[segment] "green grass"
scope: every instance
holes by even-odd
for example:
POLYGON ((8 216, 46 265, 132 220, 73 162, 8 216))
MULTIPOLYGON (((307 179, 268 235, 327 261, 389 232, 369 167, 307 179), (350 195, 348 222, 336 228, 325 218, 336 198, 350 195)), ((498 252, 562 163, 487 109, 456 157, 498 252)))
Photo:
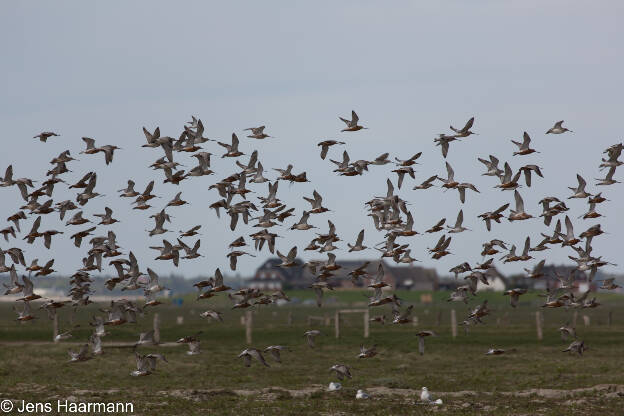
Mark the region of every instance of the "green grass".
MULTIPOLYGON (((467 336, 460 326, 458 338, 451 338, 450 309, 456 309, 458 321, 465 319, 467 308, 464 304, 444 302, 447 293, 434 293, 433 304, 420 304, 420 292, 397 293, 407 303, 414 303, 418 324, 395 325, 371 323, 371 338, 363 339, 363 315, 343 315, 340 340, 335 338, 333 324, 308 326, 308 315, 333 317, 336 308, 361 307, 364 291, 334 291, 335 302, 324 308, 297 306, 260 306, 254 310, 253 346, 260 348, 273 344, 287 345, 292 350, 283 353, 283 364, 273 363, 269 357, 270 368, 262 367, 255 362, 247 369, 236 356, 245 348, 245 330, 239 319, 245 312, 229 309, 231 304, 224 296, 198 302, 191 296, 186 297, 182 307, 165 304, 148 310, 138 323, 111 328, 105 342, 136 341, 139 333, 151 329, 154 311, 161 317, 161 342, 169 342, 201 330, 202 355, 186 356, 186 347, 140 347, 142 352, 157 351, 166 354, 169 363, 159 364, 157 372, 147 377, 135 378, 129 375, 136 365, 130 348, 105 348, 104 355, 83 363, 67 364, 67 349, 77 345, 42 343, 51 340, 51 323, 43 312, 38 315, 39 319, 23 324, 16 322, 10 304, 0 303, 0 398, 39 401, 73 396, 79 401, 132 401, 138 414, 331 414, 430 414, 434 410, 418 403, 418 390, 425 385, 433 392, 440 392, 445 403, 440 410, 448 414, 532 414, 621 414, 621 398, 603 393, 574 392, 568 397, 545 398, 537 395, 510 398, 506 393, 541 388, 571 390, 607 384, 624 385, 622 343, 624 339, 624 309, 621 296, 598 294, 602 307, 590 310, 578 310, 577 332, 590 348, 582 359, 560 352, 567 345, 560 338, 557 328, 573 317, 574 310, 542 310, 544 321, 544 340, 536 339, 535 313, 543 299, 534 294, 523 295, 521 305, 513 310, 501 294, 480 294, 471 305, 488 297, 492 311, 485 324, 470 328, 467 336), (336 362, 352 366, 353 379, 343 382, 343 391, 331 393, 323 391, 334 378, 327 369, 336 362), (416 330, 433 329, 439 336, 426 339, 426 355, 418 355, 416 330), (379 356, 366 360, 357 359, 360 343, 378 344, 379 356), (225 323, 209 322, 199 317, 199 313, 208 308, 224 311, 225 323), (308 348, 301 334, 312 327, 322 330, 316 349, 308 348), (515 353, 499 356, 485 356, 484 352, 491 346, 518 349, 515 353), (359 388, 375 392, 371 401, 355 401, 355 391, 359 388), (591 326, 584 327, 582 315, 590 316, 591 326), (450 394, 462 391, 474 392, 467 396, 450 394), (175 323, 178 316, 184 316, 184 325, 175 323), (612 326, 607 325, 609 311, 613 316, 612 326), (292 327, 287 324, 289 312, 293 320, 292 327)), ((71 342, 84 342, 91 330, 87 323, 102 305, 92 305, 77 312, 73 322, 79 325, 71 342)), ((60 328, 68 327, 71 310, 63 308, 60 313, 60 328)), ((310 291, 290 292, 290 297, 311 298, 310 291)), ((372 315, 384 313, 390 317, 389 308, 370 311, 372 315)))

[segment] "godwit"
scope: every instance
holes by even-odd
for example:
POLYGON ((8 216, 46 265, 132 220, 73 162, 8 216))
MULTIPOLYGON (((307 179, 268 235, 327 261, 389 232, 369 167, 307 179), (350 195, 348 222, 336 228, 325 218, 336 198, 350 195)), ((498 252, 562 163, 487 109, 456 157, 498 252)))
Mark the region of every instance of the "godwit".
POLYGON ((454 273, 456 279, 458 276, 458 274, 463 273, 468 271, 472 271, 472 269, 468 262, 465 262, 461 264, 454 267, 449 270, 450 273, 454 273))
POLYGON ((237 262, 237 258, 244 255, 248 255, 252 257, 256 257, 255 255, 242 251, 232 251, 226 255, 230 260, 230 266, 231 270, 236 270, 237 262))
POLYGON ((192 249, 189 245, 187 245, 179 239, 177 239, 178 242, 182 248, 185 252, 186 255, 181 258, 186 259, 194 259, 199 257, 203 257, 202 255, 198 253, 199 247, 200 249, 201 240, 198 239, 195 243, 192 249))
POLYGON ((347 127, 346 128, 341 130, 341 132, 350 131, 357 131, 362 129, 366 129, 368 128, 358 125, 359 118, 355 111, 352 111, 352 116, 351 120, 348 120, 341 117, 338 118, 345 123, 347 127))
POLYGON ((98 217, 102 219, 98 225, 110 225, 114 223, 118 222, 118 220, 113 218, 113 211, 109 207, 105 207, 105 213, 103 214, 93 214, 93 215, 98 217))
POLYGON ((390 163, 392 162, 388 159, 389 155, 389 152, 388 154, 387 152, 380 155, 374 159, 368 164, 379 166, 385 165, 390 163))
POLYGON ((578 184, 577 188, 569 187, 568 188, 574 192, 573 195, 568 197, 568 199, 577 198, 586 198, 592 196, 591 194, 585 191, 586 183, 586 182, 583 177, 582 177, 578 174, 577 173, 577 178, 578 184))
POLYGON ((544 274, 542 271, 543 268, 545 263, 545 258, 538 263, 538 264, 534 266, 532 270, 525 268, 524 267, 524 271, 527 273, 527 277, 532 279, 536 279, 544 276, 544 274))
POLYGON ((342 142, 334 140, 325 140, 318 143, 317 146, 321 146, 321 150, 320 157, 324 160, 328 152, 330 146, 331 147, 332 146, 341 144, 345 144, 345 142, 342 142))
POLYGON ((242 155, 245 153, 240 152, 238 149, 239 144, 239 140, 235 133, 232 133, 232 139, 231 144, 224 143, 220 142, 218 142, 218 144, 225 148, 227 151, 223 156, 222 154, 222 158, 229 157, 237 157, 242 155))
POLYGON ((427 189, 433 186, 433 181, 434 181, 439 178, 438 177, 437 175, 434 175, 424 181, 419 185, 414 186, 413 189, 413 190, 422 189, 427 189))
POLYGON ((452 237, 447 238, 444 234, 439 240, 434 249, 428 248, 429 253, 432 254, 432 258, 437 260, 446 255, 451 254, 447 249, 449 247, 452 237))
POLYGON ((450 129, 454 131, 456 133, 456 137, 461 138, 466 137, 472 134, 477 134, 470 131, 473 125, 474 121, 474 117, 471 117, 462 129, 457 129, 450 125, 450 129))
POLYGON ((396 156, 395 159, 397 166, 412 166, 412 165, 417 163, 416 161, 422 154, 422 152, 419 152, 415 154, 410 158, 405 160, 398 159, 396 156))
POLYGON ((304 210, 301 218, 298 223, 292 225, 290 229, 293 230, 306 230, 318 227, 316 227, 307 223, 308 220, 311 212, 305 211, 304 210))
POLYGON ((44 266, 39 269, 35 275, 38 276, 46 276, 57 271, 52 268, 52 267, 54 263, 55 259, 50 259, 44 266))
POLYGON ((604 232, 601 228, 601 224, 597 224, 595 225, 590 227, 579 235, 580 238, 586 238, 591 239, 592 237, 600 235, 604 233, 604 232))
POLYGON ((347 243, 347 245, 349 248, 349 252, 360 251, 365 250, 367 247, 363 245, 364 233, 364 229, 362 229, 359 233, 355 243, 354 245, 347 243))
POLYGON ((429 336, 436 336, 435 332, 428 330, 424 330, 426 331, 419 331, 416 335, 418 338, 418 345, 419 353, 420 355, 424 355, 425 349, 425 344, 424 339, 429 336))
POLYGON ((287 350, 287 347, 279 345, 273 345, 266 347, 263 351, 266 353, 270 353, 273 358, 276 362, 281 363, 281 358, 280 353, 285 350, 287 350))
POLYGON ((373 277, 367 287, 376 289, 381 288, 388 286, 390 285, 384 281, 385 273, 382 263, 380 262, 378 266, 377 274, 373 277))
POLYGON ((505 216, 501 212, 505 211, 509 206, 508 202, 507 204, 503 205, 496 210, 492 212, 486 212, 477 216, 485 221, 487 230, 491 232, 491 221, 495 221, 500 224, 500 219, 505 216))
POLYGON ((35 136, 32 137, 35 138, 39 138, 41 142, 46 142, 48 138, 52 137, 56 137, 60 136, 60 135, 54 132, 49 131, 45 131, 35 136))
POLYGON ((503 349, 495 348, 491 348, 484 354, 487 355, 499 355, 504 354, 510 352, 515 352, 516 350, 515 348, 507 350, 503 349))
POLYGON ((460 233, 464 231, 469 230, 471 230, 467 228, 462 226, 463 220, 463 210, 460 210, 457 217, 455 225, 452 227, 447 225, 447 229, 449 229, 448 233, 460 233))
POLYGON ((615 278, 608 278, 603 280, 601 285, 598 289, 610 290, 614 290, 621 287, 621 286, 615 283, 615 278))
POLYGON ((19 316, 15 319, 20 322, 24 322, 32 320, 37 318, 33 315, 32 314, 30 304, 28 301, 24 301, 26 302, 23 302, 23 309, 20 311, 16 311, 18 310, 14 307, 13 306, 13 310, 17 312, 19 316))
POLYGON ((594 178, 598 181, 595 185, 600 186, 611 185, 617 183, 622 183, 618 181, 613 179, 613 176, 616 170, 616 166, 611 166, 613 167, 610 167, 608 172, 605 178, 602 179, 598 178, 594 178))
POLYGON ((281 263, 277 266, 280 267, 293 267, 298 265, 295 261, 297 254, 297 247, 295 246, 293 247, 292 247, 287 256, 285 256, 278 251, 280 250, 277 250, 277 254, 280 259, 281 259, 281 263))
POLYGON ((15 225, 16 228, 18 232, 21 232, 19 221, 23 219, 26 219, 26 216, 23 211, 18 211, 18 212, 14 214, 7 218, 7 221, 12 221, 15 225))
POLYGON ((315 338, 322 333, 318 330, 308 330, 302 335, 307 338, 306 339, 307 343, 310 348, 314 348, 315 346, 315 338))
POLYGON ((329 371, 331 372, 335 372, 339 380, 343 380, 346 378, 344 377, 351 379, 352 377, 350 370, 350 367, 347 366, 343 364, 336 364, 331 367, 329 371))
POLYGON ((514 157, 516 155, 527 155, 538 151, 534 150, 536 149, 532 149, 528 146, 530 146, 530 142, 531 140, 527 132, 524 132, 523 137, 523 141, 522 143, 512 140, 511 140, 519 149, 518 151, 513 153, 514 157))
POLYGON ((463 183, 459 183, 456 187, 459 193, 460 200, 461 204, 465 202, 466 189, 469 189, 475 192, 480 193, 476 187, 474 185, 470 183, 465 182, 463 183))
POLYGON ((570 352, 570 354, 574 354, 575 353, 579 355, 580 356, 582 356, 584 351, 588 349, 585 345, 583 340, 579 341, 574 341, 564 350, 561 351, 564 352, 570 352))
POLYGON ((463 232, 467 230, 470 231, 470 229, 462 226, 462 224, 464 221, 464 210, 459 210, 459 212, 457 215, 457 221, 456 219, 455 224, 452 228, 449 224, 445 227, 449 229, 448 233, 459 233, 463 232))
POLYGON ((258 127, 253 127, 244 129, 243 131, 251 131, 251 134, 246 137, 250 138, 259 139, 269 138, 273 137, 264 133, 265 125, 258 127))
POLYGON ((414 180, 415 178, 415 172, 411 166, 403 166, 399 168, 391 171, 398 174, 398 188, 400 189, 403 182, 403 181, 405 174, 409 174, 414 180))
POLYGON ((17 238, 16 237, 15 229, 11 226, 10 226, 0 230, 0 234, 2 234, 6 242, 10 241, 9 240, 9 236, 12 236, 13 238, 17 238))
POLYGON ((433 233, 441 231, 444 229, 443 227, 446 221, 446 218, 442 218, 441 220, 437 222, 434 226, 425 231, 427 233, 433 233))
POLYGON ((590 203, 594 203, 598 204, 606 201, 610 201, 608 199, 602 196, 602 192, 599 193, 589 198, 588 201, 590 203))
POLYGON ((576 332, 575 328, 571 326, 569 322, 564 325, 557 330, 561 333, 561 337, 563 341, 565 341, 570 337, 576 339, 576 332))
POLYGON ((223 322, 222 313, 212 310, 208 310, 206 311, 201 313, 200 316, 204 318, 210 318, 216 321, 218 321, 223 322))
POLYGON ((322 197, 315 189, 313 192, 313 200, 312 198, 304 197, 302 198, 311 204, 312 208, 309 212, 313 214, 322 213, 329 211, 330 210, 322 206, 322 197))
POLYGON ((572 131, 564 127, 562 127, 563 120, 560 120, 555 123, 553 127, 546 132, 546 134, 561 134, 568 131, 572 133, 572 131))
POLYGON ((543 178, 543 176, 541 172, 540 167, 536 165, 526 165, 522 167, 518 170, 524 172, 525 181, 527 186, 531 188, 531 172, 534 172, 539 176, 543 178))
POLYGON ((507 295, 510 296, 510 302, 511 306, 515 308, 517 305, 520 296, 526 293, 528 289, 520 288, 513 288, 515 289, 511 289, 504 292, 503 295, 507 295))
POLYGON ((478 160, 485 165, 488 170, 481 176, 494 176, 499 177, 503 175, 503 171, 498 168, 499 161, 494 155, 489 155, 489 161, 478 157, 478 160))
POLYGON ((447 161, 446 163, 447 175, 447 179, 442 179, 444 178, 436 177, 443 183, 442 187, 449 189, 457 187, 457 185, 460 183, 454 180, 454 171, 451 166, 447 161))
POLYGON ((406 309, 405 311, 401 312, 398 308, 393 310, 393 313, 394 317, 392 323, 395 324, 404 324, 408 323, 412 321, 410 317, 413 309, 413 305, 409 305, 406 309))
POLYGON ((579 218, 588 219, 601 217, 602 215, 596 211, 595 207, 596 203, 590 203, 588 212, 578 217, 579 218))
POLYGON ((89 346, 88 344, 83 344, 78 352, 71 351, 73 350, 68 350, 68 354, 70 358, 69 362, 81 362, 86 361, 92 358, 94 358, 93 357, 89 355, 89 346))
POLYGON ((438 138, 434 138, 434 142, 436 143, 436 146, 441 146, 441 151, 444 158, 446 158, 449 150, 449 143, 453 141, 457 140, 457 136, 451 135, 451 136, 441 133, 438 138))
POLYGON ((521 220, 525 220, 534 217, 531 215, 526 213, 524 209, 524 203, 522 198, 516 189, 514 194, 516 205, 515 210, 510 210, 510 214, 508 218, 509 221, 521 220))
POLYGON ((360 354, 359 352, 358 358, 371 358, 377 355, 378 353, 376 349, 376 344, 369 348, 367 348, 363 345, 360 345, 360 354))
POLYGON ((14 265, 9 268, 5 265, 4 255, 3 251, 0 255, 0 265, 2 272, 9 272, 10 276, 10 286, 3 282, 3 286, 7 289, 3 295, 17 294, 22 292, 25 286, 19 283, 19 278, 14 265))
POLYGON ((562 245, 562 247, 567 246, 573 246, 580 242, 580 239, 575 237, 574 234, 573 226, 569 217, 570 216, 566 216, 565 219, 566 230, 566 234, 565 235, 561 233, 558 235, 563 238, 562 245))

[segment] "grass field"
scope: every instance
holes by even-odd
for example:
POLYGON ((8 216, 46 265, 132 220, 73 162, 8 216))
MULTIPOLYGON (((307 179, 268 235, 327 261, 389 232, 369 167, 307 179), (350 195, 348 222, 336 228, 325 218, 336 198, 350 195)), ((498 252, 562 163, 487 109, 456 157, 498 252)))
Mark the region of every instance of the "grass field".
MULTIPOLYGON (((69 342, 51 343, 52 326, 45 313, 39 313, 37 320, 22 324, 15 322, 11 304, 0 302, 0 399, 40 402, 70 399, 76 401, 133 402, 135 414, 153 415, 188 414, 400 414, 443 413, 453 415, 493 414, 498 415, 552 415, 623 414, 624 376, 624 308, 619 295, 599 294, 600 308, 578 310, 577 332, 590 348, 581 358, 560 352, 569 344, 561 340, 557 328, 573 318, 574 310, 544 310, 543 341, 537 341, 535 313, 543 299, 534 294, 525 295, 517 309, 511 308, 502 294, 481 293, 470 305, 489 297, 492 314, 484 319, 486 324, 470 328, 467 335, 460 326, 457 338, 451 336, 450 309, 454 308, 461 323, 468 310, 463 304, 443 302, 447 293, 434 293, 433 304, 420 304, 420 292, 397 293, 407 303, 414 303, 418 324, 395 325, 371 323, 370 337, 364 340, 362 316, 358 314, 343 316, 340 339, 334 337, 333 323, 307 326, 308 315, 333 317, 336 308, 362 307, 363 292, 335 292, 335 303, 322 308, 299 306, 258 306, 254 311, 253 346, 257 348, 278 344, 291 347, 282 356, 282 364, 274 363, 269 356, 270 369, 253 362, 249 369, 236 356, 246 347, 244 326, 239 321, 244 312, 229 309, 231 303, 224 296, 196 302, 192 296, 186 297, 182 306, 166 304, 148 310, 138 323, 109 328, 110 335, 104 338, 104 354, 86 362, 67 363, 67 350, 86 340, 91 331, 88 322, 101 304, 80 309, 73 322, 80 325, 69 342), (161 319, 161 342, 169 342, 201 330, 202 354, 195 356, 186 355, 187 346, 140 347, 141 352, 156 351, 165 354, 169 362, 160 364, 154 374, 146 377, 130 377, 135 365, 132 348, 107 347, 107 343, 137 341, 139 332, 150 330, 154 311, 158 311, 161 319), (330 366, 341 362, 352 367, 353 379, 344 381, 342 391, 326 392, 328 383, 337 379, 328 371, 330 366), (418 402, 422 385, 441 398, 445 404, 435 407, 418 402), (427 338, 425 356, 418 355, 416 330, 432 329, 439 336, 427 338), (360 343, 378 345, 379 355, 370 359, 357 359, 360 343), (208 322, 198 315, 208 308, 224 311, 224 323, 208 322), (317 348, 310 350, 301 334, 313 327, 323 332, 317 339, 317 348), (489 347, 516 348, 514 353, 497 356, 484 356, 489 347), (365 389, 373 398, 363 401, 354 399, 356 389, 365 389), (185 317, 183 326, 175 323, 179 316, 185 317), (588 315, 590 325, 585 327, 583 315, 588 315), (287 324, 289 312, 292 316, 292 325, 287 324)), ((60 329, 68 326, 70 309, 60 311, 60 329)), ((310 298, 311 292, 289 292, 290 297, 310 298)), ((383 313, 390 317, 390 309, 373 308, 371 316, 383 313)))

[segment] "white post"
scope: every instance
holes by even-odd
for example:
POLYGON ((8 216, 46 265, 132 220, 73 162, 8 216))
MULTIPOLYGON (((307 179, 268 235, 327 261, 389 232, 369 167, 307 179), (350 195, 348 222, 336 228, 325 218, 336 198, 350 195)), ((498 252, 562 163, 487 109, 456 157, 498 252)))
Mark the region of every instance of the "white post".
POLYGON ((248 345, 251 345, 252 341, 252 315, 251 311, 247 310, 245 314, 245 321, 246 337, 246 341, 248 345))
POLYGON ((451 309, 451 323, 452 337, 455 338, 457 337, 457 324, 456 311, 453 309, 451 309))
POLYGON ((160 343, 160 322, 159 313, 155 313, 153 318, 154 342, 156 344, 160 343))

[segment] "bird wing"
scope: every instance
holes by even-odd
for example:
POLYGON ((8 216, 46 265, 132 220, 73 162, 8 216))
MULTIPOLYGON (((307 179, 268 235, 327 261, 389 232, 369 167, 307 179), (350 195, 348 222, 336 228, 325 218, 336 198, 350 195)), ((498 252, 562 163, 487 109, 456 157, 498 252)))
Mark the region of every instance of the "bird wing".
POLYGON ((446 163, 446 167, 448 175, 448 181, 451 182, 454 180, 454 171, 451 166, 447 161, 446 163))
POLYGON ((524 205, 523 200, 521 196, 517 190, 514 193, 515 200, 516 204, 516 211, 519 212, 524 212, 524 205))

